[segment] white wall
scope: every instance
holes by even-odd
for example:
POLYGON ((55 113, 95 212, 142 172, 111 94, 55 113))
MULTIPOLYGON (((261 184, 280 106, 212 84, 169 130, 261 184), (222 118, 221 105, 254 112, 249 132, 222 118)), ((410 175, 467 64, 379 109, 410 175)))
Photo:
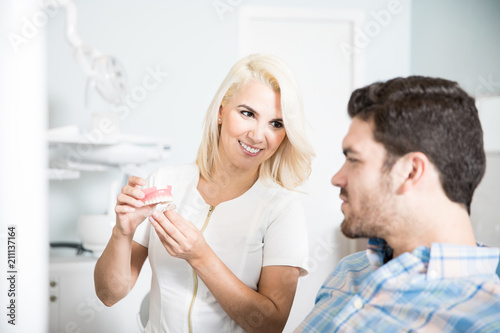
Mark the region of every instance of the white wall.
POLYGON ((412 55, 411 66, 412 74, 435 76, 442 77, 459 82, 469 93, 475 96, 496 93, 500 93, 500 44, 497 39, 500 31, 500 2, 496 0, 478 0, 474 1, 464 0, 420 0, 413 2, 412 39, 412 55))

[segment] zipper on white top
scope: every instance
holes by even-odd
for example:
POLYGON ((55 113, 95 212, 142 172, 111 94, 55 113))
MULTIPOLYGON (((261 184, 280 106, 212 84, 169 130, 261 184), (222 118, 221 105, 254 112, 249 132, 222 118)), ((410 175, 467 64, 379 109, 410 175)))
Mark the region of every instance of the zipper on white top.
MULTIPOLYGON (((192 312, 196 298, 198 289, 198 277, 193 268, 193 270, 194 287, 193 292, 192 299, 189 307, 188 316, 188 325, 189 333, 192 333, 192 317, 191 319, 192 312)), ((203 233, 207 226, 213 211, 214 211, 215 207, 216 206, 210 206, 206 219, 203 226, 200 231, 203 233)))

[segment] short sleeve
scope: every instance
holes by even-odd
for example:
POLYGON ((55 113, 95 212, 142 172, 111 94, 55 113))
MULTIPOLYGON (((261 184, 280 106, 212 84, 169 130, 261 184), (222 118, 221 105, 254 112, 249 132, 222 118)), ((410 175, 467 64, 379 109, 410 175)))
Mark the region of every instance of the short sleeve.
POLYGON ((263 260, 263 266, 272 266, 274 265, 299 267, 301 271, 299 276, 304 276, 308 274, 307 260, 308 256, 308 237, 305 219, 304 209, 300 201, 298 199, 291 200, 277 211, 274 219, 268 227, 264 237, 263 260))

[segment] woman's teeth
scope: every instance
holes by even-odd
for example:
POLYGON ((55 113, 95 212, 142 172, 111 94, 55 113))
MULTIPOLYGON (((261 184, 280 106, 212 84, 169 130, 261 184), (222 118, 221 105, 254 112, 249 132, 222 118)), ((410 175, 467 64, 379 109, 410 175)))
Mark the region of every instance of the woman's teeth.
POLYGON ((251 153, 254 154, 258 153, 261 149, 252 148, 240 141, 239 140, 240 145, 246 150, 251 153))

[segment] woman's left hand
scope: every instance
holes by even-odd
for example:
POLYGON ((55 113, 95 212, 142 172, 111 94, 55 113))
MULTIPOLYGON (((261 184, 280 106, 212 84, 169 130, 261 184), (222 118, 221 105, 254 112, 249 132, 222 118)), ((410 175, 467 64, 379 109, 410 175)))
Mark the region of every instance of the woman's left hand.
POLYGON ((192 223, 179 215, 173 210, 169 210, 163 213, 155 211, 149 218, 167 252, 174 257, 184 259, 189 262, 201 259, 202 256, 207 253, 208 244, 207 244, 201 231, 195 227, 192 223))

